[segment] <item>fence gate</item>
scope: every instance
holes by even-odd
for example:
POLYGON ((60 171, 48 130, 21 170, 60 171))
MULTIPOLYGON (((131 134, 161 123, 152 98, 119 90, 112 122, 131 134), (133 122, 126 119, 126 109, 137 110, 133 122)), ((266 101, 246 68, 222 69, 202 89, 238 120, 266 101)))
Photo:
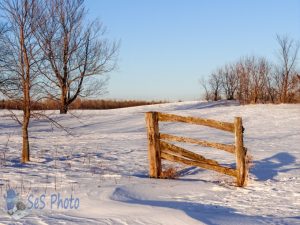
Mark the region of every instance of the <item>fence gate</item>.
POLYGON ((149 174, 153 178, 159 178, 161 171, 161 161, 162 159, 207 169, 231 176, 236 177, 237 186, 241 187, 246 185, 248 169, 246 165, 246 149, 243 145, 243 133, 242 118, 236 116, 233 123, 224 122, 208 119, 190 117, 186 117, 158 112, 146 112, 146 118, 148 141, 149 174), (191 138, 175 136, 176 135, 164 134, 159 132, 159 121, 164 122, 181 122, 207 126, 221 130, 233 133, 235 137, 235 144, 231 145, 211 142, 191 138), (231 168, 220 165, 216 160, 208 159, 200 155, 177 146, 167 142, 166 141, 182 142, 196 144, 206 147, 211 147, 225 151, 235 155, 236 161, 236 168, 231 168))

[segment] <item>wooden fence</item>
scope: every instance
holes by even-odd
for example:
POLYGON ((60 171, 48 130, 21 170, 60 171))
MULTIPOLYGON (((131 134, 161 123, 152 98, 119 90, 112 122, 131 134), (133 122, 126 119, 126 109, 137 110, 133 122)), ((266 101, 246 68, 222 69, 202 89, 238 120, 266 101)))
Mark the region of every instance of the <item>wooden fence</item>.
POLYGON ((146 115, 148 142, 149 172, 150 177, 155 178, 159 178, 161 173, 161 161, 162 159, 185 164, 215 171, 231 176, 236 177, 237 186, 245 186, 247 177, 248 169, 246 162, 246 149, 243 145, 243 133, 242 118, 235 116, 234 123, 222 122, 209 119, 186 117, 158 112, 147 112, 146 115), (174 135, 159 133, 159 121, 164 122, 179 122, 188 123, 206 126, 233 133, 235 136, 235 144, 231 145, 211 142, 191 138, 175 136, 174 135), (210 147, 225 151, 232 154, 235 154, 236 162, 236 167, 235 169, 223 166, 216 161, 211 159, 207 159, 200 155, 167 142, 166 141, 190 143, 200 145, 206 147, 210 147))

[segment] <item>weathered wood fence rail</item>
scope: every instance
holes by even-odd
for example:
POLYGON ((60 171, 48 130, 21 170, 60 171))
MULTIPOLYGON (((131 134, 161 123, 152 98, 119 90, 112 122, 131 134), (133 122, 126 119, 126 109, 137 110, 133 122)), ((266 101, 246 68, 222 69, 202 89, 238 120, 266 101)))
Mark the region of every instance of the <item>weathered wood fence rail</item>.
POLYGON ((214 120, 208 119, 190 117, 186 117, 158 112, 147 112, 146 115, 148 142, 149 172, 150 177, 155 178, 159 178, 161 173, 161 161, 162 159, 198 167, 211 170, 235 177, 237 181, 237 186, 245 186, 247 177, 248 169, 246 162, 246 149, 243 144, 243 133, 242 118, 235 116, 234 123, 222 122, 214 120), (211 142, 196 139, 165 134, 159 132, 159 122, 180 122, 206 126, 233 133, 235 136, 235 144, 231 145, 211 142), (235 155, 236 161, 236 168, 231 168, 220 165, 216 160, 208 159, 200 155, 177 146, 165 141, 190 143, 200 145, 206 147, 210 147, 225 151, 235 155))

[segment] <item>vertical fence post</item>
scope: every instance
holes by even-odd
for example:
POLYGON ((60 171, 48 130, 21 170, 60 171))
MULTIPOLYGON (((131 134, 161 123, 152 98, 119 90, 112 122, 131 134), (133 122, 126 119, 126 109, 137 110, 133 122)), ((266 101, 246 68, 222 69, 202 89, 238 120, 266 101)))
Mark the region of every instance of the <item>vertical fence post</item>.
POLYGON ((237 186, 241 187, 245 185, 246 183, 247 174, 246 161, 246 149, 244 148, 243 141, 243 133, 242 118, 240 117, 235 117, 234 123, 235 133, 235 145, 236 159, 237 179, 237 186))
POLYGON ((148 144, 148 148, 149 168, 149 176, 153 178, 159 178, 161 171, 161 161, 160 150, 159 135, 158 114, 157 112, 147 112, 145 117, 147 126, 148 144))

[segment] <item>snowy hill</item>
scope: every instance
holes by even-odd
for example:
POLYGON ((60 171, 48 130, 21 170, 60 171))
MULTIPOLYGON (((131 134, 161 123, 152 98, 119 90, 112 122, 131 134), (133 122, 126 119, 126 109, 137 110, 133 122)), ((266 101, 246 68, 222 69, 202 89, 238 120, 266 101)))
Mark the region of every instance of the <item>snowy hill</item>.
MULTIPOLYGON (((32 121, 30 129, 31 155, 32 161, 24 166, 19 163, 21 143, 20 126, 7 115, 8 111, 0 111, 0 195, 4 195, 8 187, 13 187, 24 201, 38 199, 39 207, 29 211, 27 216, 19 220, 14 220, 4 211, 0 211, 0 224, 171 224, 300 224, 300 105, 254 105, 240 106, 235 102, 222 101, 213 103, 197 102, 186 102, 101 111, 74 111, 67 115, 60 115, 55 112, 51 116, 65 126, 71 134, 53 127, 46 120, 32 121), (182 171, 180 177, 175 180, 148 179, 147 142, 144 115, 146 111, 158 111, 190 116, 200 117, 232 122, 235 116, 242 116, 245 129, 245 145, 252 156, 254 166, 251 170, 249 185, 245 188, 236 188, 232 178, 214 172, 192 167, 177 165, 182 171), (56 203, 50 204, 53 196, 59 194, 62 199, 73 197, 80 201, 80 206, 76 209, 58 207, 56 203), (44 207, 39 197, 44 194, 44 207)), ((160 126, 161 130, 174 134, 225 143, 233 143, 233 136, 224 132, 209 128, 178 123, 167 123, 160 126)), ((235 160, 229 153, 187 144, 181 146, 227 165, 234 165, 235 160)), ((1 197, 0 207, 5 208, 5 199, 1 197)))

